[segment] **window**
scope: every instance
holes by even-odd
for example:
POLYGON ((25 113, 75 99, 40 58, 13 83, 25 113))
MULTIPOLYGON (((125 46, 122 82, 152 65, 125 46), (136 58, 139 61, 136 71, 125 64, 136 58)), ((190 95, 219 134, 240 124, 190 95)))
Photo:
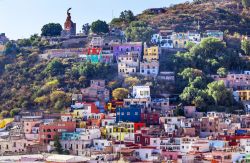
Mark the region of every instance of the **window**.
POLYGON ((130 114, 130 112, 127 112, 128 117, 130 114))
POLYGON ((135 115, 138 115, 138 112, 135 112, 135 115))
POLYGON ((148 153, 146 153, 145 157, 148 159, 148 153))
POLYGON ((16 142, 14 142, 13 145, 13 147, 16 147, 16 142))
POLYGON ((137 142, 140 142, 140 136, 137 136, 137 140, 136 138, 137 142))

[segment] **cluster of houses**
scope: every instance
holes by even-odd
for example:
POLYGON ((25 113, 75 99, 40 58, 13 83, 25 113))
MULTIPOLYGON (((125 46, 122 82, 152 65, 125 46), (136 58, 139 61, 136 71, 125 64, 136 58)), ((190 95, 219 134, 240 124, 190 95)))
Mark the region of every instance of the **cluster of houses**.
MULTIPOLYGON (((42 111, 36 112, 22 112, 13 119, 0 122, 1 131, 0 134, 0 155, 20 155, 28 154, 34 159, 35 155, 31 154, 48 153, 55 150, 54 144, 56 135, 58 136, 62 149, 70 154, 67 158, 70 156, 84 159, 84 162, 102 161, 141 162, 167 161, 191 163, 195 161, 206 162, 233 162, 250 161, 250 129, 250 115, 229 114, 216 112, 203 113, 196 110, 195 106, 183 106, 183 116, 177 115, 175 111, 179 106, 174 103, 174 99, 170 97, 160 98, 152 98, 150 86, 145 85, 135 86, 131 89, 130 96, 122 101, 113 100, 109 99, 110 92, 106 87, 105 81, 101 80, 92 80, 89 88, 82 89, 80 94, 74 94, 72 97, 72 105, 63 113, 58 114, 52 113, 47 113, 42 111)), ((223 80, 228 83, 228 87, 233 88, 239 86, 244 86, 243 81, 239 82, 233 79, 232 74, 223 80)), ((60 162, 64 157, 53 156, 55 162, 60 162)), ((239 98, 243 101, 243 96, 239 98)))
POLYGON ((233 92, 234 99, 237 101, 242 103, 244 107, 246 112, 249 113, 250 109, 250 71, 245 71, 241 73, 230 73, 225 76, 226 77, 221 77, 218 75, 211 75, 211 76, 215 81, 219 81, 220 80, 224 82, 225 86, 233 92))
MULTIPOLYGON (((5 119, 0 122, 0 156, 0 161, 7 155, 19 155, 18 160, 28 160, 34 162, 44 159, 48 162, 107 162, 111 161, 124 162, 177 162, 190 163, 197 162, 212 163, 250 162, 250 114, 243 115, 239 114, 229 114, 222 112, 209 112, 205 113, 197 111, 196 106, 181 106, 176 103, 176 98, 164 95, 157 97, 151 95, 152 91, 150 85, 136 85, 131 88, 128 97, 120 101, 111 98, 111 92, 105 80, 91 80, 89 87, 81 89, 79 94, 72 94, 72 105, 62 113, 48 113, 43 111, 29 112, 22 112, 13 119, 5 119), (62 150, 70 155, 36 155, 42 153, 49 153, 55 151, 55 139, 58 135, 62 150), (182 114, 178 114, 176 110, 183 110, 182 114)), ((74 58, 79 61, 95 63, 116 64, 118 68, 118 75, 124 77, 136 74, 168 81, 175 82, 175 72, 160 72, 160 59, 163 48, 174 49, 180 49, 185 48, 188 42, 199 43, 204 37, 214 37, 223 40, 223 31, 211 30, 202 33, 191 31, 184 33, 179 33, 169 30, 164 30, 152 36, 153 47, 141 42, 127 42, 116 38, 111 40, 104 37, 92 37, 85 48, 68 48, 47 50, 39 56, 43 59, 62 58, 74 58)), ((230 73, 223 77, 216 75, 210 75, 215 80, 222 80, 227 88, 233 91, 234 99, 242 102, 247 113, 250 111, 250 71, 245 71, 241 73, 230 73)), ((76 35, 76 25, 71 20, 69 11, 62 33, 62 37, 76 35)), ((4 35, 0 35, 0 54, 2 42, 4 35)), ((15 158, 6 157, 7 161, 15 158)), ((53 45, 56 40, 51 40, 53 45)))
POLYGON ((157 45, 162 48, 169 48, 182 49, 186 48, 187 43, 190 42, 197 44, 199 44, 203 38, 212 37, 219 39, 219 40, 223 40, 224 34, 222 31, 216 30, 208 30, 203 33, 196 31, 180 32, 176 32, 172 30, 160 30, 159 33, 153 35, 151 41, 153 43, 157 45))

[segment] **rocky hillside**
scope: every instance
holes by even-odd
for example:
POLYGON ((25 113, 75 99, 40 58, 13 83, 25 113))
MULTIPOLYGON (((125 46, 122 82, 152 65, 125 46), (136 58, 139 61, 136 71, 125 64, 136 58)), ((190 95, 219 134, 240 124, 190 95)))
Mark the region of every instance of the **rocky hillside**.
POLYGON ((148 22, 151 26, 158 30, 159 29, 173 29, 177 31, 182 31, 193 30, 198 29, 198 23, 201 30, 214 29, 219 29, 223 31, 227 30, 231 33, 237 32, 243 34, 250 33, 250 10, 243 8, 240 0, 201 0, 197 2, 180 4, 172 6, 168 8, 164 8, 164 10, 160 12, 152 12, 152 9, 146 10, 141 14, 137 15, 137 19, 148 22))

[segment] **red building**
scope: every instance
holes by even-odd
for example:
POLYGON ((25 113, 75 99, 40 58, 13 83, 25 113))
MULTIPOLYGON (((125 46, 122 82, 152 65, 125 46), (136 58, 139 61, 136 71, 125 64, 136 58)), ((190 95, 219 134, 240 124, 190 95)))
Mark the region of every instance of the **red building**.
POLYGON ((74 132, 76 128, 76 122, 54 122, 50 124, 44 124, 40 125, 39 130, 39 142, 42 143, 50 143, 48 142, 53 141, 55 136, 58 135, 60 136, 62 132, 74 132))
POLYGON ((160 115, 159 113, 142 113, 141 116, 141 122, 142 122, 146 124, 146 126, 155 125, 159 125, 159 121, 160 115))
POLYGON ((87 48, 89 49, 84 49, 83 52, 84 54, 91 55, 100 55, 102 51, 102 48, 87 48))
POLYGON ((150 140, 151 136, 146 134, 140 133, 135 133, 135 137, 134 135, 135 140, 135 144, 142 144, 140 145, 144 146, 150 145, 150 140))
POLYGON ((144 123, 134 123, 134 132, 139 131, 137 130, 141 130, 142 127, 146 127, 146 124, 144 123))

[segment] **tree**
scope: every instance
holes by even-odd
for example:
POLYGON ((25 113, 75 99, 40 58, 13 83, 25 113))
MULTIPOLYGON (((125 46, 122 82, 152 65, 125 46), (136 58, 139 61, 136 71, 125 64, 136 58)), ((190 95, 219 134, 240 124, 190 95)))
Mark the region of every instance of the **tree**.
POLYGON ((126 85, 129 85, 127 86, 132 87, 138 84, 140 81, 137 77, 129 77, 125 78, 125 81, 124 81, 126 85))
POLYGON ((218 69, 217 72, 218 75, 223 78, 227 76, 228 72, 226 68, 222 67, 218 69))
POLYGON ((48 36, 52 37, 59 36, 61 35, 62 27, 59 23, 51 23, 44 25, 41 30, 42 31, 41 35, 44 36, 48 36))
POLYGON ((14 41, 10 41, 6 43, 5 48, 5 54, 8 55, 12 55, 17 54, 20 50, 16 43, 14 41))
POLYGON ((109 31, 109 27, 107 23, 104 21, 98 20, 94 22, 93 22, 91 26, 92 33, 93 32, 98 34, 103 33, 108 33, 109 31))
POLYGON ((0 118, 4 118, 8 117, 9 113, 9 111, 5 110, 3 110, 0 114, 0 118))
POLYGON ((59 84, 59 81, 56 79, 53 80, 46 83, 45 84, 45 88, 50 90, 54 90, 59 84))
POLYGON ((129 23, 135 20, 135 17, 132 11, 130 10, 124 10, 126 11, 122 11, 120 15, 120 19, 121 19, 127 23, 129 23))
POLYGON ((44 71, 45 71, 45 74, 48 74, 52 76, 60 75, 64 74, 64 65, 57 59, 53 59, 47 66, 44 71))
POLYGON ((243 8, 247 8, 250 7, 250 0, 242 0, 242 5, 245 7, 243 8))
POLYGON ((48 104, 50 99, 48 98, 50 97, 48 97, 44 95, 44 96, 39 97, 35 98, 34 102, 38 104, 43 106, 45 108, 47 104, 48 104))
POLYGON ((55 150, 58 154, 62 154, 63 152, 62 146, 60 142, 59 136, 57 135, 55 135, 54 138, 54 144, 55 150))
POLYGON ((250 41, 245 39, 246 40, 243 40, 241 44, 241 48, 245 53, 246 55, 250 55, 250 41))
POLYGON ((228 105, 232 104, 233 101, 231 92, 227 90, 227 88, 225 86, 223 81, 215 81, 213 82, 208 84, 207 94, 212 97, 214 101, 216 106, 218 105, 222 105, 223 106, 228 104, 228 105))
POLYGON ((184 69, 181 73, 178 74, 181 76, 182 76, 182 78, 189 81, 190 82, 195 79, 195 78, 199 76, 203 76, 203 72, 201 70, 192 68, 188 68, 184 69))
POLYGON ((88 35, 89 33, 90 28, 91 28, 89 24, 87 23, 82 26, 82 30, 85 35, 88 35))
POLYGON ((185 48, 189 50, 195 46, 196 44, 192 42, 187 42, 187 45, 186 43, 185 48))
POLYGON ((210 37, 203 39, 200 44, 199 46, 201 51, 203 52, 203 55, 202 56, 207 58, 208 57, 213 57, 220 54, 225 50, 226 46, 224 42, 216 38, 210 37))
POLYGON ((138 41, 149 42, 151 39, 152 33, 153 35, 153 29, 146 23, 142 21, 134 21, 132 22, 131 22, 129 26, 126 30, 125 32, 126 36, 129 39, 127 40, 134 41, 138 41))
POLYGON ((62 100, 62 102, 65 98, 66 100, 66 93, 63 91, 53 91, 50 95, 50 99, 52 102, 56 102, 60 100, 62 100))
POLYGON ((22 110, 19 108, 15 108, 10 111, 10 116, 13 117, 16 115, 18 115, 18 113, 22 110))
POLYGON ((118 27, 122 26, 122 25, 124 21, 122 19, 118 18, 113 18, 110 23, 110 25, 114 27, 118 27))
POLYGON ((123 100, 123 99, 128 97, 129 91, 127 89, 123 88, 118 88, 114 90, 113 89, 112 95, 114 99, 119 100, 123 100))

